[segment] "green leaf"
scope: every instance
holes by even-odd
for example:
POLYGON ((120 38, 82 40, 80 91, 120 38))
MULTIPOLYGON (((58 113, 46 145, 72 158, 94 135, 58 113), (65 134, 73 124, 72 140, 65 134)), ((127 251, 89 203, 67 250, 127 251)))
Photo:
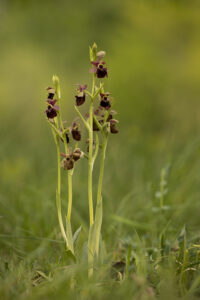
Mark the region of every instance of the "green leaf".
POLYGON ((73 254, 71 250, 67 249, 66 253, 69 258, 72 259, 73 262, 76 262, 76 258, 74 254, 73 254))
POLYGON ((72 233, 71 224, 67 219, 66 217, 66 233, 68 242, 68 246, 69 250, 72 252, 73 256, 74 254, 73 240, 72 233))
POLYGON ((105 84, 101 83, 98 89, 96 86, 96 91, 93 97, 94 100, 98 95, 101 91, 102 93, 102 90, 104 85, 105 84))
POLYGON ((77 107, 78 106, 74 106, 75 109, 82 121, 87 129, 90 130, 90 126, 89 125, 86 121, 77 107))
POLYGON ((128 252, 126 258, 126 277, 128 277, 129 271, 130 261, 131 263, 131 257, 132 247, 133 246, 129 245, 128 252))
POLYGON ((92 47, 93 59, 95 61, 96 61, 97 55, 97 45, 94 41, 94 43, 92 47))
POLYGON ((52 279, 43 272, 39 270, 36 270, 37 273, 42 277, 48 280, 48 281, 52 281, 50 280, 52 279))
POLYGON ((53 76, 52 80, 55 88, 56 93, 59 99, 61 98, 60 86, 59 79, 57 75, 53 75, 53 76))
POLYGON ((181 231, 178 237, 178 241, 180 249, 179 250, 179 255, 178 260, 180 261, 184 261, 184 259, 186 251, 186 229, 185 224, 181 231))
POLYGON ((73 243, 75 243, 78 238, 79 235, 82 230, 82 226, 80 226, 75 232, 73 236, 73 243))
POLYGON ((117 215, 112 215, 111 218, 117 222, 125 224, 130 226, 134 228, 143 229, 147 229, 148 231, 149 227, 148 224, 144 223, 136 222, 138 221, 131 220, 127 218, 122 217, 117 215))

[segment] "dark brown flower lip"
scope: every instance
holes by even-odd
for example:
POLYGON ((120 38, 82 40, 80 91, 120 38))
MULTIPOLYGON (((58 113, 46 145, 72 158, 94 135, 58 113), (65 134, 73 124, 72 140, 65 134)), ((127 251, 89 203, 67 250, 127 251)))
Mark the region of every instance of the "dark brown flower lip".
POLYGON ((48 105, 48 106, 45 112, 46 112, 46 115, 48 119, 52 119, 56 117, 57 115, 57 109, 56 111, 55 107, 53 107, 50 105, 48 105))
POLYGON ((103 78, 108 77, 108 73, 107 68, 106 68, 101 65, 101 66, 97 68, 96 72, 97 78, 103 78))
POLYGON ((101 99, 100 106, 101 107, 105 109, 108 110, 111 108, 111 104, 109 100, 107 99, 108 100, 103 99, 102 101, 101 99))
POLYGON ((82 92, 80 93, 79 94, 75 96, 76 100, 76 105, 79 106, 83 104, 84 104, 86 96, 85 93, 82 92))
POLYGON ((79 129, 79 125, 75 122, 73 122, 71 129, 72 138, 77 141, 80 141, 81 139, 81 133, 79 129))
POLYGON ((72 138, 77 141, 80 141, 81 139, 81 132, 78 130, 73 130, 71 131, 72 135, 72 138))
POLYGON ((110 132, 113 134, 115 134, 119 132, 118 128, 116 126, 117 123, 118 125, 119 121, 115 119, 111 119, 109 120, 110 126, 110 132))
POLYGON ((113 134, 115 134, 119 132, 120 131, 116 128, 115 124, 110 124, 110 132, 113 134))
POLYGON ((103 109, 109 110, 111 107, 111 99, 109 97, 110 93, 108 92, 104 92, 106 93, 100 93, 100 107, 98 107, 102 110, 103 109))
POLYGON ((86 97, 86 93, 85 95, 84 91, 87 87, 87 84, 82 85, 80 84, 75 84, 78 86, 77 89, 77 94, 75 95, 76 101, 76 105, 79 106, 83 104, 84 104, 86 97))

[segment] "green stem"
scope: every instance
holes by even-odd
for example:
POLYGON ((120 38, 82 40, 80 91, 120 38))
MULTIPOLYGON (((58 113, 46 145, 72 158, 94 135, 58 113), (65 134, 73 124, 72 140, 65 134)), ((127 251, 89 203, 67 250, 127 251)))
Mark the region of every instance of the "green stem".
POLYGON ((101 201, 102 193, 103 177, 104 169, 105 155, 107 144, 108 139, 108 135, 106 134, 103 140, 103 142, 101 152, 100 167, 100 171, 98 184, 97 197, 97 203, 98 205, 101 201))
POLYGON ((104 169, 105 155, 107 144, 108 138, 108 134, 104 132, 103 135, 103 140, 101 152, 100 165, 100 171, 98 185, 97 196, 97 200, 95 218, 96 231, 95 242, 95 249, 97 258, 98 258, 99 252, 100 235, 101 231, 102 219, 103 212, 102 211, 102 191, 103 179, 104 169))
POLYGON ((94 221, 93 202, 93 184, 92 186, 93 179, 92 175, 93 171, 93 104, 95 88, 95 74, 93 74, 92 91, 92 96, 90 100, 89 113, 89 146, 88 165, 88 194, 89 208, 90 226, 92 225, 94 221))
POLYGON ((68 204, 67 219, 69 223, 71 220, 72 203, 72 180, 73 170, 69 170, 68 173, 68 204))
POLYGON ((97 132, 96 134, 95 149, 95 151, 93 157, 93 166, 94 164, 98 154, 99 148, 99 140, 97 132))
POLYGON ((59 140, 59 136, 56 136, 52 128, 53 135, 55 139, 57 151, 57 168, 58 166, 57 173, 57 196, 56 194, 57 211, 58 217, 60 229, 63 237, 66 243, 67 246, 68 244, 68 242, 64 227, 63 222, 61 210, 61 178, 60 161, 60 149, 59 140))
POLYGON ((92 87, 92 96, 94 99, 95 85, 95 76, 97 75, 93 74, 93 78, 92 87))
POLYGON ((60 138, 62 138, 62 136, 61 132, 58 132, 60 131, 56 128, 58 127, 55 127, 48 119, 48 122, 52 129, 54 130, 55 134, 59 135, 60 138))
POLYGON ((88 123, 87 123, 82 115, 79 110, 75 105, 74 107, 77 112, 79 116, 83 122, 85 126, 89 131, 90 129, 90 127, 88 123))
POLYGON ((102 127, 99 122, 95 115, 96 114, 93 115, 94 121, 100 131, 102 130, 102 127))
POLYGON ((89 208, 90 226, 92 225, 94 221, 93 202, 93 184, 92 186, 93 179, 92 175, 93 171, 93 104, 95 92, 95 74, 93 74, 92 89, 91 97, 90 101, 89 110, 89 146, 88 165, 88 194, 89 208))
POLYGON ((93 202, 92 183, 93 161, 93 101, 91 98, 90 102, 89 115, 89 123, 90 127, 89 134, 89 148, 88 167, 88 194, 89 208, 90 226, 92 225, 94 221, 93 210, 93 202))

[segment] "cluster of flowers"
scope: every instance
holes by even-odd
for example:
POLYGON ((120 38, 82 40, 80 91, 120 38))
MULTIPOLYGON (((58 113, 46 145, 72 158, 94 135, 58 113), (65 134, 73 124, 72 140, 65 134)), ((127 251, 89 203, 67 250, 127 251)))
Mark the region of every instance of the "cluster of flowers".
MULTIPOLYGON (((55 93, 55 89, 51 88, 53 87, 48 87, 46 90, 48 91, 48 95, 47 100, 48 105, 46 111, 46 115, 49 120, 53 123, 54 123, 54 118, 58 116, 59 111, 59 107, 60 106, 56 105, 57 100, 55 98, 54 100, 55 93)), ((64 158, 61 165, 63 166, 64 170, 68 170, 73 169, 74 165, 74 163, 80 159, 83 155, 83 152, 78 148, 77 148, 72 152, 70 147, 69 151, 70 153, 66 155, 67 154, 61 153, 61 154, 64 158)), ((69 132, 71 132, 72 138, 76 141, 80 141, 81 139, 81 133, 79 129, 79 125, 75 122, 73 122, 72 126, 68 128, 66 133, 65 134, 67 144, 69 144, 70 140, 69 136, 69 132)), ((60 129, 61 134, 62 133, 62 129, 60 129)), ((60 139, 63 141, 63 138, 60 139)))
MULTIPOLYGON (((102 126, 107 125, 107 129, 110 133, 114 134, 118 133, 118 128, 116 127, 118 120, 114 119, 113 116, 116 115, 116 111, 111 110, 112 100, 109 92, 104 92, 102 91, 99 95, 99 101, 98 108, 94 112, 95 118, 93 121, 93 131, 99 131, 98 122, 102 126)), ((49 86, 46 90, 48 91, 46 115, 49 120, 54 124, 54 118, 58 117, 59 111, 59 106, 55 104, 57 103, 57 99, 54 99, 55 93, 55 89, 49 86)), ((108 70, 105 62, 101 60, 105 55, 105 51, 99 51, 96 56, 97 57, 96 61, 90 61, 93 66, 90 70, 91 73, 95 73, 96 77, 101 79, 108 76, 108 70)), ((60 153, 64 158, 62 165, 65 170, 73 169, 75 162, 81 158, 85 154, 78 147, 72 152, 70 147, 68 154, 60 153)), ((79 129, 79 125, 74 121, 72 125, 68 129, 64 128, 65 130, 66 139, 67 145, 70 141, 69 135, 71 132, 72 139, 78 142, 81 141, 81 133, 79 129)), ((80 106, 84 104, 86 100, 87 92, 87 85, 78 84, 75 97, 76 106, 80 106)), ((89 113, 86 114, 86 119, 90 118, 89 117, 89 113)), ((61 134, 63 129, 60 129, 61 134)))
MULTIPOLYGON (((104 92, 100 93, 100 98, 99 107, 94 113, 97 118, 100 125, 104 125, 104 112, 105 110, 109 111, 109 115, 105 122, 109 122, 110 124, 110 132, 114 134, 118 133, 118 129, 117 129, 116 125, 119 121, 113 118, 113 116, 117 113, 113 110, 111 110, 111 102, 110 93, 108 92, 104 92)), ((91 61, 91 63, 94 67, 90 69, 90 72, 96 74, 96 77, 101 79, 107 77, 108 75, 108 70, 105 66, 106 63, 101 59, 105 56, 105 51, 99 51, 97 54, 97 60, 95 61, 91 61)), ((77 92, 76 97, 75 95, 76 101, 76 105, 79 106, 85 103, 86 95, 85 91, 87 87, 87 85, 78 85, 77 92)), ((93 130, 95 131, 99 131, 99 129, 96 123, 94 121, 93 126, 93 130)), ((87 119, 88 118, 90 114, 86 114, 87 119)))

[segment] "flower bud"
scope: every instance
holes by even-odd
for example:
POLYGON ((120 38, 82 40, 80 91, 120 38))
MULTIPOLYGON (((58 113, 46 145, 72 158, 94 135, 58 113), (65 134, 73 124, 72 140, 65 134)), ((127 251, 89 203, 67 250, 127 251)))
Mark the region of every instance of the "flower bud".
POLYGON ((101 51, 97 52, 97 57, 100 61, 103 57, 104 59, 104 57, 106 54, 106 52, 105 51, 101 51))
POLYGON ((60 86, 59 79, 57 75, 53 75, 53 78, 52 78, 55 88, 56 93, 59 99, 60 97, 61 99, 60 86))

